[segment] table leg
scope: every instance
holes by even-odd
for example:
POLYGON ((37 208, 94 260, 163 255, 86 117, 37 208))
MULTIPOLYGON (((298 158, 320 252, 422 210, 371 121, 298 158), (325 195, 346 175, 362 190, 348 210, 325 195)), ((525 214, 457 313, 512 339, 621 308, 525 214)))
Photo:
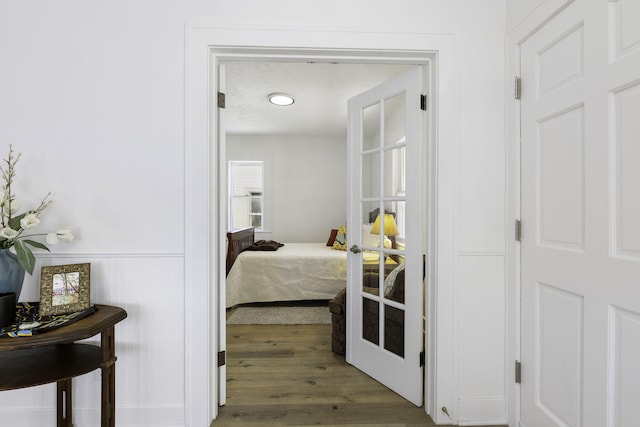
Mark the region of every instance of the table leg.
POLYGON ((115 346, 114 327, 112 326, 101 333, 102 363, 101 368, 102 373, 101 424, 102 427, 115 427, 115 363, 116 359, 115 352, 115 346))
POLYGON ((68 378, 63 380, 57 381, 57 427, 72 427, 72 378, 68 378))

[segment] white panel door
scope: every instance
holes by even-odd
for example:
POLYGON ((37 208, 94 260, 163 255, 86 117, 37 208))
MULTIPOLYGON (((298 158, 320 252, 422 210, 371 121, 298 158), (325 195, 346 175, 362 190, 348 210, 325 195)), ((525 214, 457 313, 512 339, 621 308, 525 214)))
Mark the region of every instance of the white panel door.
POLYGON ((424 110, 419 109, 423 78, 423 67, 417 67, 349 100, 349 156, 348 245, 352 250, 348 252, 347 317, 347 361, 418 406, 423 402, 423 368, 419 356, 423 348, 423 301, 424 297, 423 260, 423 201, 425 185, 422 178, 423 156, 425 147, 423 135, 424 110))
POLYGON ((521 205, 522 219, 521 268, 521 427, 630 427, 640 425, 640 42, 640 4, 637 0, 597 1, 576 0, 521 45, 522 92, 521 109, 521 205))

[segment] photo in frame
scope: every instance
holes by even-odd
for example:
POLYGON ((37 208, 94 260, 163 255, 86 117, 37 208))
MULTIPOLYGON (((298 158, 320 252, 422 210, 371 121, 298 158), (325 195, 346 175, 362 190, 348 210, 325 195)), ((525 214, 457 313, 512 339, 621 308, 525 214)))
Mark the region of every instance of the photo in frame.
POLYGON ((75 264, 51 266, 42 266, 41 271, 40 301, 39 314, 41 316, 54 315, 72 313, 90 308, 90 263, 84 263, 82 264, 75 264))

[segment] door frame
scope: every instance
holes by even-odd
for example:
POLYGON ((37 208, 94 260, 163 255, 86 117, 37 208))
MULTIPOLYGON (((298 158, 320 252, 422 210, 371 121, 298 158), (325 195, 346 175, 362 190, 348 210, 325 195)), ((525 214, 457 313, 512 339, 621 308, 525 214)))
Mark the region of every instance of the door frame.
MULTIPOLYGON (((521 113, 519 100, 514 99, 514 78, 521 76, 521 46, 526 41, 548 22, 576 0, 546 0, 519 24, 508 32, 507 37, 506 107, 506 117, 507 189, 507 211, 506 215, 507 257, 506 263, 507 303, 507 367, 514 366, 512 363, 521 359, 520 347, 521 339, 521 296, 520 292, 521 280, 521 259, 520 244, 516 241, 514 222, 521 217, 520 207, 521 203, 521 157, 520 144, 521 113)), ((520 387, 515 381, 515 369, 507 369, 507 383, 508 409, 507 418, 509 425, 520 425, 520 387)))
POLYGON ((428 315, 425 320, 427 361, 425 372, 425 411, 438 423, 457 423, 456 408, 454 289, 454 198, 455 158, 458 136, 456 121, 458 105, 457 72, 455 65, 454 37, 450 34, 353 32, 300 29, 268 30, 262 29, 225 28, 203 25, 187 25, 185 37, 186 49, 185 90, 185 360, 185 420, 187 425, 207 425, 217 417, 219 401, 217 359, 219 328, 225 327, 216 290, 224 282, 225 243, 224 236, 226 231, 224 190, 224 148, 220 151, 218 140, 219 127, 216 111, 217 66, 221 61, 236 60, 329 61, 422 64, 430 68, 426 85, 429 97, 428 163, 426 207, 429 219, 427 226, 428 248, 427 289, 425 305, 428 315), (452 408, 452 418, 435 408, 452 408), (294 40, 298 47, 290 46, 294 40))

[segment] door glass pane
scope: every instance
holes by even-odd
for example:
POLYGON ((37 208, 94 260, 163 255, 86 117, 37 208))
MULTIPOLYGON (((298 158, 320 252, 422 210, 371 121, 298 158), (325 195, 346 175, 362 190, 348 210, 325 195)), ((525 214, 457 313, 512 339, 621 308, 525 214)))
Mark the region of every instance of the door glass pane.
POLYGON ((379 302, 365 298, 362 298, 362 311, 363 339, 368 341, 377 345, 379 344, 379 302))
POLYGON ((384 277, 380 275, 379 252, 365 250, 363 253, 363 273, 362 288, 363 292, 375 295, 379 295, 379 289, 384 286, 384 277))
POLYGON ((363 245, 368 246, 376 246, 375 241, 371 232, 372 227, 375 220, 380 210, 380 201, 377 200, 373 201, 370 200, 361 202, 362 211, 362 220, 363 228, 362 241, 363 245))
POLYGON ((381 156, 379 151, 377 152, 370 153, 362 155, 362 197, 364 198, 381 197, 380 179, 381 169, 381 156))
POLYGON ((405 146, 399 146, 396 148, 385 150, 384 155, 384 162, 383 166, 384 174, 384 197, 394 197, 402 193, 404 194, 405 184, 405 146))
POLYGON ((381 109, 381 103, 377 103, 368 107, 363 110, 363 151, 367 151, 373 149, 381 147, 380 123, 381 109))
POLYGON ((405 102, 406 96, 405 91, 384 101, 384 145, 386 146, 396 144, 406 135, 405 126, 406 128, 405 113, 405 102))
MULTIPOLYGON (((406 202, 403 200, 397 200, 389 203, 390 207, 391 205, 390 211, 396 215, 394 217, 398 234, 395 237, 395 249, 405 251, 404 243, 406 234, 405 235, 406 225, 406 202)), ((404 197, 404 193, 397 195, 397 197, 404 197)))
POLYGON ((404 357, 404 311, 400 309, 386 305, 384 305, 385 317, 384 322, 384 348, 389 351, 390 351, 399 356, 404 357))
POLYGON ((362 203, 362 247, 368 249, 363 249, 362 255, 363 289, 364 292, 371 293, 378 295, 379 284, 385 277, 380 278, 381 258, 381 253, 379 247, 380 238, 378 234, 371 234, 372 227, 380 207, 380 201, 367 201, 362 203))
POLYGON ((405 265, 403 256, 399 256, 395 259, 391 259, 394 257, 390 257, 389 261, 394 261, 393 263, 387 262, 385 265, 385 276, 383 286, 384 298, 400 303, 404 304, 405 300, 405 265))

